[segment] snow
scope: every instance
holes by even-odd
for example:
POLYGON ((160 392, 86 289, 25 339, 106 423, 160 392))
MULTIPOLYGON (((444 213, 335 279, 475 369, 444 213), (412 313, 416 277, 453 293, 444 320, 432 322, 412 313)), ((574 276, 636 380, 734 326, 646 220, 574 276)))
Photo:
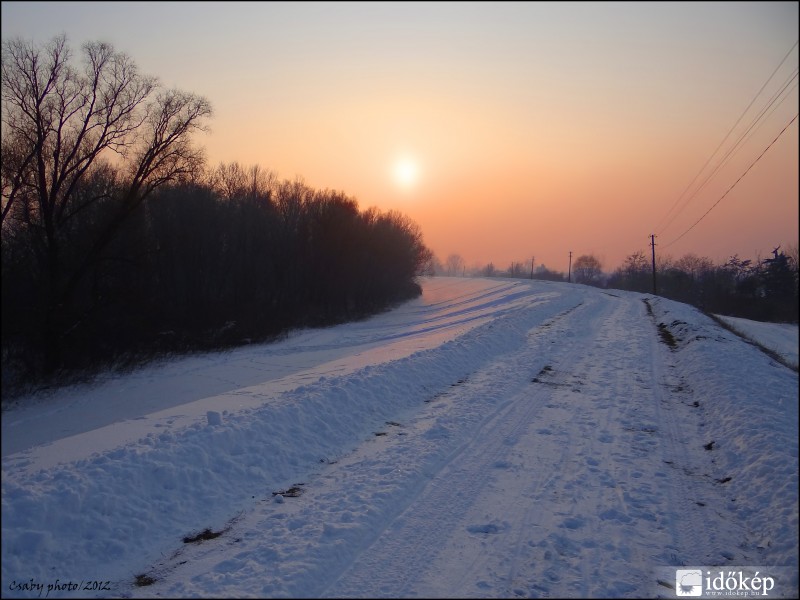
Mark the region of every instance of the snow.
POLYGON ((798 366, 798 325, 785 323, 767 323, 729 316, 715 315, 745 337, 760 344, 770 350, 774 351, 791 365, 798 366))
POLYGON ((658 574, 665 567, 756 565, 789 572, 771 596, 796 597, 798 584, 798 375, 693 308, 658 297, 553 282, 495 279, 430 278, 422 280, 423 296, 368 320, 329 328, 300 331, 281 342, 165 362, 130 374, 24 399, 2 414, 2 586, 3 596, 56 597, 675 597, 658 574))

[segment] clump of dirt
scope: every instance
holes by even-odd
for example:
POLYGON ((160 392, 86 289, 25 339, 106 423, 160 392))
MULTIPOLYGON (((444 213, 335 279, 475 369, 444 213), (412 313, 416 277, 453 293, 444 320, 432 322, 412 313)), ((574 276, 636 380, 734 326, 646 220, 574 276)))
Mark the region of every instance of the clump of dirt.
POLYGON ((280 495, 284 497, 299 497, 303 493, 302 484, 297 484, 284 491, 271 492, 273 496, 280 495))
POLYGON ((140 587, 148 586, 153 584, 157 581, 152 577, 145 574, 140 574, 135 577, 134 584, 135 586, 140 587))
POLYGON ((664 343, 674 350, 677 348, 677 342, 676 340, 668 328, 663 322, 658 324, 659 334, 663 343, 664 343))
POLYGON ((197 543, 208 540, 214 539, 222 535, 223 531, 215 532, 208 528, 194 536, 187 536, 183 538, 183 543, 197 543))
POLYGON ((532 380, 533 383, 544 383, 540 380, 540 376, 541 377, 552 372, 553 370, 551 366, 549 365, 545 365, 539 372, 536 377, 535 376, 532 380))

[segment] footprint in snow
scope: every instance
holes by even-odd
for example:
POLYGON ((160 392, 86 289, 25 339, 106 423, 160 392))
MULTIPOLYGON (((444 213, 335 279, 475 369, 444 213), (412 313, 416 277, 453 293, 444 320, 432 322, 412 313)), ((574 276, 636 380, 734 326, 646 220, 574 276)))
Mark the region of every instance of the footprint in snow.
POLYGON ((496 534, 501 533, 508 528, 508 523, 504 522, 500 524, 492 523, 480 524, 469 526, 466 528, 469 533, 478 534, 496 534))

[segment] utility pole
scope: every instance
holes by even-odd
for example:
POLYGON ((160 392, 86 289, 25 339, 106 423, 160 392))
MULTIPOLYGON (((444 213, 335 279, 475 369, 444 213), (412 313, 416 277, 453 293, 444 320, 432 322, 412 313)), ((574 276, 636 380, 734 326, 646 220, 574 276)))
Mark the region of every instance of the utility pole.
POLYGON ((535 256, 532 256, 531 267, 530 279, 532 280, 533 278, 534 268, 535 256))
POLYGON ((568 282, 571 282, 571 265, 572 251, 569 251, 569 261, 568 278, 568 282))
POLYGON ((653 294, 657 296, 656 274, 655 251, 655 240, 654 242, 655 235, 651 233, 652 260, 652 266, 653 288, 653 294))

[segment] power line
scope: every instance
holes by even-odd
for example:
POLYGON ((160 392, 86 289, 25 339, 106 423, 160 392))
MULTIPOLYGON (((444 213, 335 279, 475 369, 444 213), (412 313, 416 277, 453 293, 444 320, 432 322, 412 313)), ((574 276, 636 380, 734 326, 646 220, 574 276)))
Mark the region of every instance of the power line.
POLYGON ((764 155, 788 128, 798 117, 797 113, 774 139, 736 181, 700 218, 678 237, 665 246, 665 248, 670 246, 679 240, 695 227, 706 215, 710 213, 712 209, 716 207, 728 194, 745 176, 751 169, 764 155))
MULTIPOLYGON (((800 40, 796 40, 753 98, 723 139, 698 172, 687 186, 661 220, 663 222, 672 213, 689 190, 694 184, 736 128, 757 99, 798 44, 800 40)), ((703 183, 684 203, 675 215, 662 227, 655 227, 661 233, 666 229, 683 209, 696 195, 719 168, 719 165, 706 179, 703 183)), ((775 101, 774 97, 768 104, 767 108, 763 109, 761 115, 766 111, 769 106, 775 101)), ((750 125, 748 132, 752 128, 755 122, 750 125)), ((738 145, 738 141, 734 148, 738 145)), ((731 150, 726 157, 730 154, 731 150)))
MULTIPOLYGON (((755 119, 744 133, 740 137, 740 141, 744 139, 744 144, 753 136, 783 103, 792 91, 797 87, 798 69, 795 70, 792 75, 784 84, 781 89, 776 92, 765 107, 762 110, 761 114, 755 119), (765 118, 761 118, 771 106, 771 110, 765 118), (794 85, 789 89, 789 85, 794 80, 794 85), (747 136, 746 140, 743 136, 747 136)), ((725 166, 731 157, 727 155, 720 167, 725 166)))
POLYGON ((767 118, 772 115, 788 96, 784 94, 791 82, 797 79, 798 75, 798 70, 796 69, 788 80, 784 83, 779 91, 775 93, 733 145, 722 158, 715 168, 707 175, 701 184, 683 204, 679 210, 661 230, 662 233, 669 225, 688 204, 706 185, 720 169, 726 165, 730 160, 743 146, 743 142, 747 142, 764 123, 766 120, 764 116, 768 109, 772 108, 767 118), (783 96, 780 101, 776 105, 777 98, 783 96))

